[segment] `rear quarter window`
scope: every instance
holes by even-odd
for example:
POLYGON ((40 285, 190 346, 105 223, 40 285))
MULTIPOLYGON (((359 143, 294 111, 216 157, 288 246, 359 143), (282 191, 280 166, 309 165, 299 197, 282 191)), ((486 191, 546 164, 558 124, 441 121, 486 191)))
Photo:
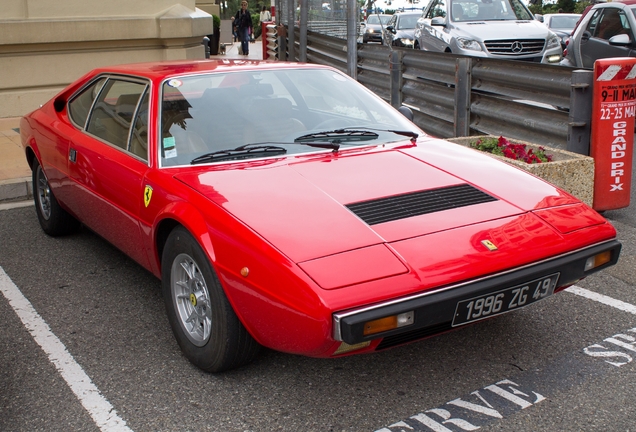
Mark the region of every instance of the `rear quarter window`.
POLYGON ((89 86, 76 96, 69 102, 69 116, 74 123, 83 129, 85 126, 88 114, 94 101, 98 95, 106 79, 107 78, 101 78, 89 86))

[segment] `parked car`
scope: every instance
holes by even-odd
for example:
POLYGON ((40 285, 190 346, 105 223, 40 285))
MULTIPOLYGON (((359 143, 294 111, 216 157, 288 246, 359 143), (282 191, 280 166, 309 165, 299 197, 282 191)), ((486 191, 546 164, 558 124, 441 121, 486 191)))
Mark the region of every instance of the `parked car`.
POLYGON ((568 43, 562 65, 581 68, 593 68, 596 59, 616 57, 634 57, 636 53, 634 45, 635 38, 634 31, 636 27, 636 20, 633 15, 636 11, 636 0, 627 0, 619 2, 603 3, 594 5, 581 19, 568 43))
MULTIPOLYGON (((90 72, 20 121, 20 135, 33 176, 35 210, 42 230, 53 237, 73 232, 80 222, 123 251, 160 280, 169 322, 185 357, 203 370, 217 372, 248 364, 262 346, 289 353, 328 358, 386 349, 530 305, 617 261, 620 249, 615 230, 602 216, 571 195, 527 173, 480 152, 428 136, 378 96, 338 70, 319 64, 217 61, 182 61, 103 67, 90 72)), ((138 299, 137 310, 144 313, 144 299, 138 299)))
POLYGON ((560 13, 556 14, 545 14, 539 20, 541 21, 552 31, 559 37, 561 43, 562 49, 565 49, 567 40, 570 36, 576 26, 582 15, 581 14, 560 13))
POLYGON ((382 33, 383 27, 385 27, 392 15, 380 14, 372 14, 367 17, 366 21, 362 24, 363 30, 363 43, 374 42, 378 42, 382 43, 382 33))
POLYGON ((443 52, 482 57, 487 57, 549 63, 558 63, 561 59, 562 51, 558 37, 537 20, 520 0, 431 0, 418 22, 415 32, 415 48, 428 51, 443 52))
POLYGON ((416 23, 421 14, 419 11, 415 12, 409 11, 411 12, 398 12, 393 15, 385 28, 383 36, 385 44, 398 47, 413 48, 414 42, 414 33, 416 23))

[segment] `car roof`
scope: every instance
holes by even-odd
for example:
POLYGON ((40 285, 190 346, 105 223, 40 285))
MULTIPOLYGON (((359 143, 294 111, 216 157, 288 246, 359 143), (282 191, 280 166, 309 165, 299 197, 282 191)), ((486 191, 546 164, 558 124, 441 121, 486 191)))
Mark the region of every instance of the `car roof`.
POLYGON ((155 80, 162 79, 174 76, 181 76, 191 74, 197 74, 209 72, 223 72, 243 70, 274 69, 320 68, 327 68, 323 65, 266 61, 224 60, 180 60, 178 61, 167 61, 125 64, 106 67, 101 67, 94 70, 90 73, 94 75, 107 73, 139 76, 155 80))

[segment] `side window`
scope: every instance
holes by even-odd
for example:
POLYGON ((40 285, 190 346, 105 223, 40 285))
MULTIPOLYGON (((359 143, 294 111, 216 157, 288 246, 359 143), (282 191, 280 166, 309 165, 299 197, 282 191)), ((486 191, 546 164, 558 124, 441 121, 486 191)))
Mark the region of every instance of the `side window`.
POLYGON ((92 134, 114 145, 123 149, 128 149, 128 139, 130 134, 131 124, 137 105, 146 85, 139 83, 110 78, 106 83, 95 104, 88 123, 87 131, 92 134))
POLYGON ((90 109, 94 101, 107 78, 102 78, 91 85, 84 90, 77 96, 70 101, 68 105, 69 109, 68 111, 71 119, 75 124, 83 129, 85 127, 90 109))
POLYGON ((426 17, 431 19, 433 18, 440 17, 445 18, 446 16, 446 6, 444 0, 438 0, 432 5, 427 14, 426 17))
POLYGON ((149 91, 146 89, 140 106, 135 117, 135 120, 133 125, 129 151, 147 161, 148 149, 148 129, 149 121, 148 117, 149 91))
POLYGON ((586 29, 592 36, 596 36, 596 30, 598 26, 600 16, 602 15, 602 11, 601 9, 597 9, 593 14, 589 21, 586 29))

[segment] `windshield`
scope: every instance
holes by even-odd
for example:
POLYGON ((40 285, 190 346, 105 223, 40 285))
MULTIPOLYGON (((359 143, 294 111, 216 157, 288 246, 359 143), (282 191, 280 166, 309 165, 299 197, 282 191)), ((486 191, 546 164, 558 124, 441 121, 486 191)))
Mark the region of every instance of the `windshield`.
POLYGON ((416 24, 418 19, 420 16, 420 14, 407 14, 409 15, 404 14, 399 17, 398 25, 398 29, 415 29, 416 24))
POLYGON ((454 21, 480 21, 503 20, 533 20, 534 18, 525 6, 518 0, 454 0, 451 4, 451 14, 454 21))
POLYGON ((404 132, 422 134, 420 130, 403 116, 357 82, 334 70, 299 68, 287 69, 228 72, 191 76, 168 80, 163 84, 159 154, 162 167, 189 164, 200 156, 222 151, 234 155, 241 152, 236 158, 261 157, 265 152, 249 147, 249 154, 244 150, 249 146, 268 144, 282 147, 285 151, 276 150, 276 155, 332 151, 329 146, 311 146, 314 137, 323 144, 327 141, 337 142, 339 148, 350 146, 373 145, 406 140, 404 132), (358 130, 371 130, 373 138, 360 140, 358 130), (331 132, 326 139, 320 133, 331 132), (306 138, 295 142, 300 137, 306 138))
POLYGON ((380 24, 381 21, 383 23, 382 24, 386 25, 391 16, 389 15, 379 15, 381 16, 375 15, 370 15, 367 19, 367 24, 380 24))
POLYGON ((580 15, 572 16, 573 15, 567 16, 557 16, 559 15, 551 17, 549 27, 556 29, 573 29, 580 18, 580 15))

